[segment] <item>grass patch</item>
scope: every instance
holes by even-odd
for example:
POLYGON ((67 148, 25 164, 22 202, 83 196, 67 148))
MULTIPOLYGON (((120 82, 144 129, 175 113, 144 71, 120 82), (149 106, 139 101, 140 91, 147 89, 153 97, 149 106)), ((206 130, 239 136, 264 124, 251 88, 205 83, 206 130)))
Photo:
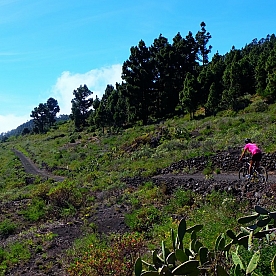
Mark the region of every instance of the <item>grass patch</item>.
POLYGON ((8 219, 4 219, 6 220, 0 222, 0 235, 5 236, 5 237, 14 233, 17 227, 16 223, 15 223, 8 219))
POLYGON ((29 260, 31 256, 31 253, 26 243, 16 242, 12 244, 10 244, 6 249, 0 248, 0 275, 2 276, 6 275, 6 271, 10 268, 16 265, 21 264, 29 260))
POLYGON ((30 204, 26 209, 26 210, 21 211, 25 218, 33 222, 38 221, 44 217, 47 211, 46 205, 44 201, 40 199, 36 198, 34 198, 30 204))

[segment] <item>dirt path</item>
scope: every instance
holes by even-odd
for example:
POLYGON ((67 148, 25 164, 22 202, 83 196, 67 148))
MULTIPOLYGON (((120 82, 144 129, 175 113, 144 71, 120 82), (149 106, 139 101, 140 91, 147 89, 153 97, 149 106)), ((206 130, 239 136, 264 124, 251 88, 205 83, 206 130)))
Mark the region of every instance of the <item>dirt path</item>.
POLYGON ((66 178, 65 177, 53 175, 48 172, 44 170, 40 170, 34 163, 21 152, 17 150, 14 149, 13 151, 20 160, 26 172, 27 173, 29 174, 41 176, 42 178, 46 179, 50 178, 55 180, 56 181, 62 181, 66 178))
MULTIPOLYGON (((166 179, 170 178, 186 180, 192 179, 197 180, 203 181, 207 179, 203 173, 196 173, 194 174, 162 174, 154 176, 153 179, 166 179)), ((239 178, 238 172, 230 172, 228 173, 212 174, 211 178, 215 181, 237 181, 239 178)), ((276 175, 270 172, 269 174, 268 172, 268 178, 267 182, 270 183, 276 183, 276 175)))
MULTIPOLYGON (((174 190, 179 188, 188 189, 198 193, 204 195, 213 191, 225 191, 230 192, 239 200, 246 199, 255 204, 265 207, 269 200, 273 200, 276 191, 273 187, 276 182, 276 175, 269 174, 268 184, 249 185, 239 181, 237 172, 231 172, 218 174, 214 174, 209 180, 200 172, 193 174, 176 174, 170 173, 160 174, 148 179, 138 176, 121 180, 132 188, 136 188, 147 181, 152 180, 155 185, 159 185, 166 189, 163 191, 169 196, 174 190)), ((66 276, 66 271, 61 261, 66 255, 65 251, 72 246, 73 241, 83 235, 82 228, 83 224, 80 218, 77 217, 72 219, 69 223, 58 219, 37 226, 36 232, 43 236, 48 233, 57 234, 47 245, 45 251, 40 252, 33 255, 29 262, 23 265, 14 267, 7 275, 17 276, 18 275, 51 275, 66 276), (47 252, 47 258, 44 257, 47 252)), ((125 223, 125 214, 129 212, 129 206, 123 204, 105 204, 105 198, 110 203, 110 198, 118 198, 120 191, 103 191, 96 194, 95 212, 87 219, 89 224, 95 224, 98 233, 106 233, 124 232, 129 230, 125 223)), ((63 177, 53 175, 43 170, 41 170, 28 158, 23 155, 20 151, 14 150, 14 152, 20 159, 27 173, 41 176, 46 179, 51 178, 57 181, 63 181, 63 177)), ((27 208, 28 204, 28 200, 23 200, 6 203, 6 205, 0 204, 0 209, 5 213, 9 213, 13 209, 13 214, 22 209, 27 208)), ((0 246, 8 243, 10 239, 24 238, 20 232, 15 235, 0 241, 0 246)), ((30 231, 26 231, 27 235, 30 231)))

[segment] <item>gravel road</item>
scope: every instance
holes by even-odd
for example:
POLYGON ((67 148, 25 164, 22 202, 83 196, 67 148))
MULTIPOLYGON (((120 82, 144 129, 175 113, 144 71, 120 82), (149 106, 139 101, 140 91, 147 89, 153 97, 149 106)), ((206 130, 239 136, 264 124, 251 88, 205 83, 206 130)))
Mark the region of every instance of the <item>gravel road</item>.
POLYGON ((37 175, 47 179, 50 178, 55 180, 56 181, 62 181, 66 178, 63 177, 54 175, 44 170, 40 170, 34 163, 21 152, 15 149, 13 150, 15 154, 20 160, 27 174, 37 175))

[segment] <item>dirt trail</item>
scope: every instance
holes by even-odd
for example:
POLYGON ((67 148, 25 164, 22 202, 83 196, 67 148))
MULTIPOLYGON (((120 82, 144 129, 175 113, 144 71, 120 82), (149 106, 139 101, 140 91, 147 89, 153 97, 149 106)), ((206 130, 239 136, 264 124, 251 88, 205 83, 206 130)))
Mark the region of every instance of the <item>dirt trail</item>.
MULTIPOLYGON (((171 178, 178 179, 187 180, 191 179, 204 181, 206 178, 204 174, 202 173, 196 173, 194 174, 162 174, 154 176, 153 179, 166 179, 171 178)), ((237 181, 239 178, 238 172, 230 172, 228 173, 212 174, 211 178, 216 181, 237 181)), ((276 183, 276 176, 274 173, 270 172, 268 174, 268 178, 267 182, 270 183, 276 183)))
POLYGON ((48 172, 44 170, 40 170, 34 163, 21 152, 17 150, 14 149, 13 151, 20 160, 26 172, 27 173, 29 174, 41 176, 42 178, 46 179, 50 178, 55 180, 56 181, 62 181, 66 178, 65 177, 53 175, 48 172))
MULTIPOLYGON (((167 173, 157 175, 151 178, 155 185, 159 185, 166 189, 168 196, 173 193, 174 190, 179 188, 188 189, 204 195, 213 191, 224 191, 231 192, 237 200, 247 199, 254 205, 269 206, 270 200, 274 200, 276 193, 276 176, 270 173, 267 184, 249 185, 238 180, 238 172, 231 172, 218 174, 214 174, 210 179, 206 179, 201 171, 194 174, 179 174, 167 173)), ((63 276, 67 275, 66 270, 61 261, 66 255, 64 250, 69 249, 75 239, 82 236, 82 221, 80 217, 76 217, 67 222, 56 219, 48 223, 42 224, 38 226, 38 232, 43 234, 50 233, 57 234, 57 236, 51 240, 44 251, 33 255, 29 262, 13 268, 5 275, 10 275, 14 276, 19 275, 54 275, 63 276), (44 257, 47 252, 47 258, 44 257)), ((103 191, 95 195, 96 201, 96 208, 95 213, 91 213, 88 219, 88 224, 95 224, 97 233, 124 232, 129 230, 125 223, 125 214, 129 212, 129 206, 123 204, 105 205, 105 199, 118 198, 120 191, 103 191)), ((27 173, 35 175, 39 175, 46 179, 51 178, 57 181, 62 181, 65 177, 56 176, 38 168, 31 160, 23 155, 20 151, 14 150, 14 152, 20 159, 27 173)), ((5 203, 7 204, 0 204, 0 209, 5 213, 10 213, 12 209, 14 215, 20 210, 26 208, 28 204, 28 200, 21 200, 5 203)), ((129 186, 134 189, 150 179, 137 176, 122 180, 129 186)), ((23 238, 19 232, 12 236, 9 239, 23 238)), ((9 241, 8 239, 0 240, 0 246, 9 241)))
MULTIPOLYGON (((53 175, 45 170, 41 170, 28 158, 21 152, 17 150, 13 149, 14 153, 19 157, 25 169, 26 173, 32 174, 35 175, 39 175, 44 178, 51 178, 57 181, 62 181, 66 178, 65 177, 53 175)), ((169 173, 167 174, 163 174, 157 175, 152 178, 156 179, 169 178, 174 178, 186 180, 189 179, 204 180, 205 178, 204 174, 200 173, 190 174, 175 174, 169 173)), ((238 172, 227 172, 229 173, 213 174, 212 177, 213 179, 219 181, 233 181, 238 180, 238 172)), ((268 178, 268 182, 272 182, 276 183, 276 176, 274 173, 270 172, 268 178)))

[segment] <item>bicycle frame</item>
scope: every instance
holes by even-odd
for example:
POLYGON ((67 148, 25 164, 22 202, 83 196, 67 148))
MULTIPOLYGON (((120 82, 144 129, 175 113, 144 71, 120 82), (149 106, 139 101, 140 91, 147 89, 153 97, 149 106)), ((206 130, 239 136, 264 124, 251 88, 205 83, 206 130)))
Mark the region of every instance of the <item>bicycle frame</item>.
POLYGON ((257 169, 255 165, 252 166, 252 172, 249 178, 248 179, 250 164, 247 160, 245 160, 243 166, 240 168, 239 173, 239 179, 246 181, 253 182, 266 183, 268 178, 268 175, 266 169, 262 166, 258 166, 257 169))

